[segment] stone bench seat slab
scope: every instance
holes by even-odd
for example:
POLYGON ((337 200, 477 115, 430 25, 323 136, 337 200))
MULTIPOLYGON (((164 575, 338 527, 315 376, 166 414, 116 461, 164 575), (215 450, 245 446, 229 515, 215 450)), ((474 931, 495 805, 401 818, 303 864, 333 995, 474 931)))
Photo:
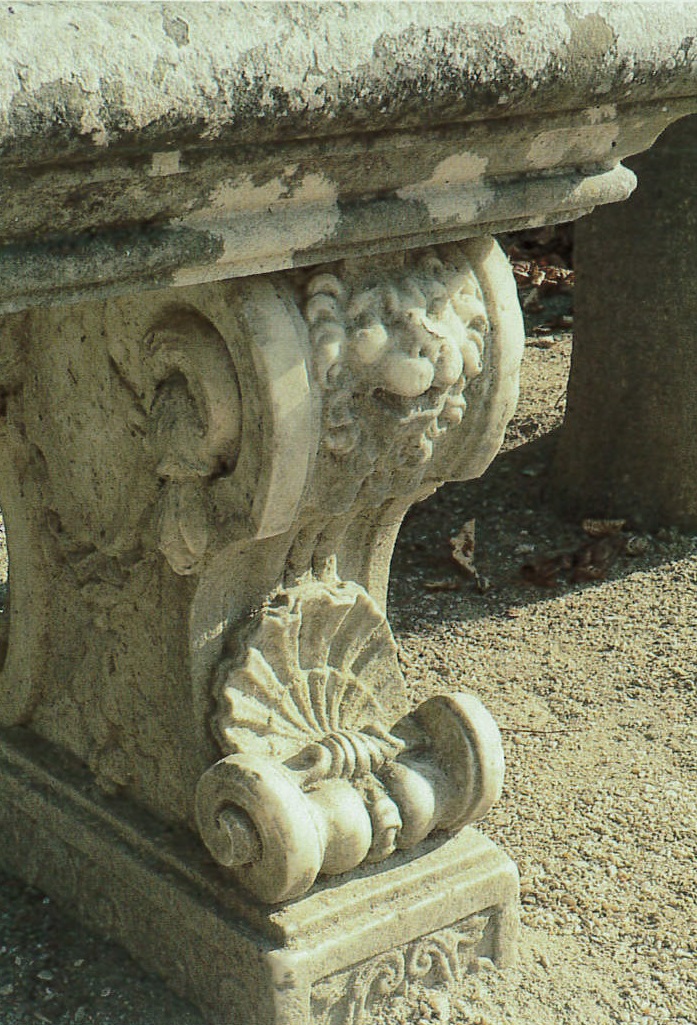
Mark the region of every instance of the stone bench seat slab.
POLYGON ((226 278, 571 219, 602 203, 626 198, 635 179, 618 161, 648 147, 665 125, 693 109, 697 75, 689 42, 694 4, 575 4, 363 4, 356 8, 296 5, 276 17, 272 5, 165 8, 111 4, 38 6, 19 3, 3 15, 3 50, 0 60, 0 310, 11 311, 28 304, 65 301, 226 278))

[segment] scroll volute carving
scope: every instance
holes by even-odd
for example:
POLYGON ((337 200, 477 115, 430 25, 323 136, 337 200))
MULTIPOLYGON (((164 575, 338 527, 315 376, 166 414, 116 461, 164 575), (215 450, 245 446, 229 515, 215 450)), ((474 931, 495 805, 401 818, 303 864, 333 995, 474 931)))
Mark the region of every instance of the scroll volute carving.
MULTIPOLYGON (((301 896, 320 875, 332 876, 416 846, 436 830, 454 831, 484 815, 501 793, 504 757, 496 724, 477 698, 467 693, 432 698, 407 715, 406 689, 384 610, 383 589, 394 522, 410 503, 449 477, 477 475, 494 455, 517 394, 517 368, 522 348, 522 326, 510 267, 492 239, 473 243, 333 265, 293 276, 295 313, 286 313, 291 330, 280 330, 282 283, 263 306, 254 297, 262 283, 249 282, 248 302, 256 302, 252 350, 270 390, 265 408, 275 410, 277 447, 292 427, 304 441, 285 450, 309 467, 306 489, 277 487, 279 515, 258 522, 290 524, 288 495, 301 495, 284 565, 253 616, 225 623, 225 638, 205 680, 214 679, 211 727, 223 756, 201 775, 196 794, 197 828, 214 859, 259 899, 273 903, 301 896), (287 387, 285 365, 311 369, 311 387, 287 387), (310 351, 301 357, 302 326, 296 326, 300 308, 310 351), (317 447, 305 425, 318 425, 317 447)), ((275 474, 281 482, 291 461, 277 457, 275 474)))
POLYGON ((203 483, 234 471, 239 454, 242 424, 240 388, 232 361, 224 340, 211 323, 195 313, 180 313, 167 324, 152 331, 148 340, 151 365, 157 382, 149 422, 149 443, 156 460, 156 471, 163 483, 159 529, 161 550, 176 573, 185 575, 196 571, 207 550, 209 539, 210 497, 203 483))
POLYGON ((214 722, 224 757, 204 773, 197 788, 196 813, 200 834, 217 862, 232 871, 240 884, 270 904, 298 897, 310 889, 318 875, 332 876, 388 857, 398 848, 412 848, 435 830, 453 831, 484 815, 500 794, 504 762, 498 730, 489 713, 471 693, 433 698, 395 721, 395 709, 404 708, 403 680, 394 667, 395 645, 385 617, 365 590, 353 582, 341 581, 330 564, 320 578, 309 572, 293 586, 276 591, 252 627, 221 666, 215 691, 217 706, 214 722))
POLYGON ((149 333, 146 344, 155 386, 149 421, 149 443, 164 490, 161 507, 160 547, 174 571, 181 574, 200 573, 204 560, 212 554, 213 533, 220 549, 233 540, 258 541, 279 536, 294 526, 318 448, 319 420, 309 370, 311 362, 307 328, 296 305, 292 289, 279 281, 255 278, 229 288, 217 317, 222 326, 195 310, 176 311, 149 333))

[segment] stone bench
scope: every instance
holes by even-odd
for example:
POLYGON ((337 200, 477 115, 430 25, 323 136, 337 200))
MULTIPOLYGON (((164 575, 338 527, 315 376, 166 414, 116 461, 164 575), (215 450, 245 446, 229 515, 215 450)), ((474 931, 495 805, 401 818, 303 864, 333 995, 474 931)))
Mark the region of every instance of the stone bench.
POLYGON ((494 457, 515 403, 523 333, 513 274, 491 234, 573 218, 630 195, 636 179, 620 160, 649 147, 665 126, 695 109, 697 4, 146 4, 15 4, 0 11, 0 361, 2 377, 0 496, 10 555, 10 612, 0 684, 0 855, 3 866, 55 896, 224 1025, 366 1025, 386 999, 413 984, 453 985, 480 956, 505 964, 515 958, 518 873, 508 857, 473 827, 500 794, 504 763, 496 725, 473 693, 443 694, 411 709, 384 607, 392 546, 406 509, 446 480, 476 478, 494 457))

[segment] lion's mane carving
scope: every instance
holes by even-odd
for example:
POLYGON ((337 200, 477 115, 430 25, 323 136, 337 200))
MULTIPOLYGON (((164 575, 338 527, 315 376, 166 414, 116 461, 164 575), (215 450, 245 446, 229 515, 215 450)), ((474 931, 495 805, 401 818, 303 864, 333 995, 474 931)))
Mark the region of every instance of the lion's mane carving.
POLYGON ((461 246, 446 246, 400 257, 399 267, 386 260, 361 266, 360 285, 353 284, 351 268, 336 274, 322 271, 307 281, 305 313, 313 346, 315 375, 325 391, 324 422, 324 445, 337 457, 346 456, 364 443, 381 445, 380 435, 396 429, 395 445, 385 438, 397 465, 425 463, 432 457, 434 441, 451 427, 460 424, 466 408, 465 392, 469 383, 481 373, 490 326, 479 282, 461 246), (365 437, 377 433, 379 438, 365 437))

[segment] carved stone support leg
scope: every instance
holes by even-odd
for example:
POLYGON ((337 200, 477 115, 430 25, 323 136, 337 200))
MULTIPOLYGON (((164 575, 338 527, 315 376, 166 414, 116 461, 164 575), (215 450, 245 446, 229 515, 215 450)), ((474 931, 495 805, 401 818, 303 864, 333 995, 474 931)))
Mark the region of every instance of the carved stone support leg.
POLYGON ((575 238, 576 277, 574 344, 566 417, 556 455, 550 497, 564 513, 579 519, 586 514, 628 518, 642 530, 674 525, 690 533, 697 528, 697 349, 695 345, 697 290, 694 283, 697 216, 697 117, 692 116, 669 127, 653 148, 631 160, 640 185, 627 204, 611 205, 578 224, 575 238))
POLYGON ((0 433, 5 471, 0 499, 7 520, 12 596, 9 648, 0 684, 5 821, 3 859, 18 871, 29 857, 32 881, 73 902, 89 878, 112 910, 104 926, 219 1022, 366 1023, 379 1000, 414 983, 454 984, 476 956, 513 956, 517 875, 511 862, 468 825, 484 816, 501 791, 504 763, 496 724, 474 694, 441 695, 411 710, 384 607, 392 546, 405 510, 444 480, 478 477, 497 451, 515 402, 523 326, 508 262, 491 238, 399 254, 30 314, 9 325, 17 363, 0 433), (389 927, 372 913, 384 905, 389 927), (30 859, 38 835, 43 857, 30 859))

